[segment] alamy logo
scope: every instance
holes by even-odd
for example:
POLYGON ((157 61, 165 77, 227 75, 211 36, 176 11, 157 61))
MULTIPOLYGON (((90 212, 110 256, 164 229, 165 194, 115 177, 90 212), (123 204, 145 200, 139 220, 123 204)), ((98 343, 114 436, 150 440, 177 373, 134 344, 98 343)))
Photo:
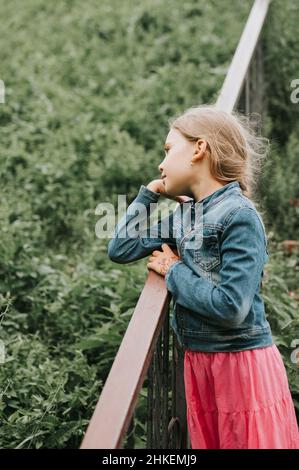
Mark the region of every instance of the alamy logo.
POLYGON ((299 339, 294 339, 293 341, 292 339, 291 346, 292 348, 296 348, 292 351, 290 358, 291 358, 291 362, 295 364, 299 364, 299 339))
POLYGON ((172 236, 175 238, 179 235, 180 237, 185 239, 185 249, 191 249, 200 248, 203 237, 203 209, 202 205, 195 205, 192 218, 192 210, 190 204, 181 204, 175 211, 171 211, 166 201, 162 202, 152 202, 148 205, 135 201, 130 204, 126 210, 126 195, 118 195, 118 220, 116 228, 116 210, 113 204, 104 202, 97 205, 95 212, 96 215, 102 215, 95 225, 95 233, 98 238, 114 237, 117 231, 117 238, 135 238, 139 237, 154 238, 168 238, 172 236), (164 214, 163 218, 159 222, 158 218, 159 212, 164 214), (169 220, 172 221, 170 226, 169 220), (173 212, 173 217, 170 216, 173 212))
POLYGON ((299 103, 299 79, 293 79, 290 84, 291 88, 295 88, 292 92, 290 96, 290 99, 292 103, 297 104, 299 103))

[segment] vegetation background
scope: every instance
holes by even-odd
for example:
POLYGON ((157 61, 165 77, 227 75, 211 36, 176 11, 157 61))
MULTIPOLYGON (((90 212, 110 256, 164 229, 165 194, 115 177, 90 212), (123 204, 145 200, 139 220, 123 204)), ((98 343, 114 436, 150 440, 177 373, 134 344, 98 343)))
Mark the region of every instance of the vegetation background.
MULTIPOLYGON (((112 264, 107 255, 107 240, 95 236, 96 204, 104 201, 117 205, 117 194, 126 194, 128 205, 135 197, 141 185, 158 176, 157 166, 164 156, 163 146, 169 117, 194 104, 215 102, 252 4, 250 0, 225 0, 225 9, 223 0, 142 0, 89 0, 83 4, 78 0, 62 0, 58 2, 0 0, 1 24, 0 77, 6 85, 6 103, 0 105, 1 152, 0 156, 1 192, 0 281, 0 338, 5 343, 6 357, 0 368, 0 448, 78 448, 147 276, 146 259, 127 265, 112 264)), ((278 346, 283 355, 297 412, 299 408, 297 365, 291 362, 292 341, 298 338, 299 252, 287 253, 283 248, 282 240, 298 239, 299 209, 298 161, 299 157, 298 106, 290 101, 290 81, 298 77, 299 47, 297 22, 299 5, 291 0, 273 0, 263 35, 267 94, 263 131, 273 142, 271 154, 262 174, 259 195, 266 214, 265 220, 269 236, 270 256, 263 292, 267 314, 278 346)), ((145 401, 141 398, 136 428, 137 446, 144 447, 144 425, 145 401)))

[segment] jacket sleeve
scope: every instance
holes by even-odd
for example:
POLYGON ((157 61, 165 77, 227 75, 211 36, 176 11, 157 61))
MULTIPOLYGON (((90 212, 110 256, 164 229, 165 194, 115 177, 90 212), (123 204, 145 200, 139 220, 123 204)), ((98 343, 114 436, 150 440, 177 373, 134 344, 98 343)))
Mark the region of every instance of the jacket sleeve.
POLYGON ((165 277, 167 288, 172 294, 177 303, 197 313, 203 321, 216 325, 221 325, 225 328, 231 328, 239 326, 244 320, 248 314, 253 301, 254 296, 258 289, 261 281, 265 259, 265 237, 262 225, 254 209, 247 207, 237 208, 230 217, 223 230, 220 249, 222 264, 219 272, 221 279, 217 286, 207 279, 195 274, 183 261, 179 260, 172 264, 165 277))
POLYGON ((138 215, 138 223, 143 224, 147 224, 149 215, 153 212, 151 203, 157 203, 161 194, 151 190, 144 185, 141 185, 137 196, 128 207, 126 212, 115 227, 113 237, 108 244, 108 255, 111 260, 119 264, 129 263, 145 257, 151 254, 153 250, 160 249, 163 243, 169 244, 171 248, 176 248, 176 241, 173 235, 173 213, 162 219, 155 225, 148 227, 144 231, 139 225, 139 231, 134 233, 134 226, 136 226, 136 221, 135 217, 138 215), (135 219, 134 224, 132 219, 135 219))

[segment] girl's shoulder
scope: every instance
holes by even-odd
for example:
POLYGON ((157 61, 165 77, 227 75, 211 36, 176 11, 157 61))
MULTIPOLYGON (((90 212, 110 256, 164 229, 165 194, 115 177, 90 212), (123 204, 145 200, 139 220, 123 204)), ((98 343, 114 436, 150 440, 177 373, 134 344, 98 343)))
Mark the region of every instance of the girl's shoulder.
POLYGON ((229 224, 231 220, 237 216, 241 216, 244 215, 244 217, 256 219, 257 218, 260 222, 265 231, 265 228, 262 215, 255 203, 250 199, 242 193, 237 193, 239 194, 235 194, 228 198, 226 206, 225 216, 223 220, 223 227, 229 224))
POLYGON ((226 214, 222 226, 222 234, 234 231, 242 232, 242 238, 247 236, 248 242, 249 244, 258 239, 263 240, 265 244, 266 252, 268 253, 267 245, 268 246, 267 238, 268 240, 266 229, 262 215, 256 207, 254 202, 242 194, 239 194, 238 196, 231 205, 230 210, 226 214))

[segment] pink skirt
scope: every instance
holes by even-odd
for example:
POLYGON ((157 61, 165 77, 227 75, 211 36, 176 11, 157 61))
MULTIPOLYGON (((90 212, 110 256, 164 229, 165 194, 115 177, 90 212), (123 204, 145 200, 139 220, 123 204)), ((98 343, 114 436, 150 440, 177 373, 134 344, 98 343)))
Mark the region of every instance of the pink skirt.
POLYGON ((186 349, 184 355, 184 376, 187 410, 187 419, 189 435, 192 449, 299 449, 299 433, 294 406, 282 357, 275 344, 267 347, 236 352, 200 352, 186 349))

